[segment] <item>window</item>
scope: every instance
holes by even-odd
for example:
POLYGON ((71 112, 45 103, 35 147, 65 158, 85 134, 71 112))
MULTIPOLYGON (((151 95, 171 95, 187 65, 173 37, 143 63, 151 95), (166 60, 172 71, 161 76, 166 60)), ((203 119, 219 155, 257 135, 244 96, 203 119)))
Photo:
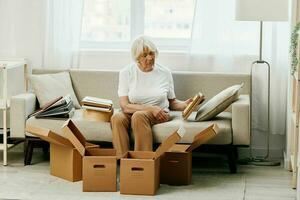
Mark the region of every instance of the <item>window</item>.
POLYGON ((171 46, 174 50, 174 43, 180 48, 188 45, 191 39, 192 25, 194 14, 195 0, 84 0, 84 5, 82 25, 81 43, 81 47, 86 48, 129 48, 131 40, 139 35, 144 34, 153 37, 158 46, 171 46))
POLYGON ((175 38, 188 39, 191 37, 193 14, 194 16, 194 2, 191 0, 145 0, 145 23, 144 34, 157 38, 175 38))
POLYGON ((130 0, 86 0, 84 4, 84 11, 82 26, 82 34, 81 39, 85 41, 125 41, 130 39, 130 0))

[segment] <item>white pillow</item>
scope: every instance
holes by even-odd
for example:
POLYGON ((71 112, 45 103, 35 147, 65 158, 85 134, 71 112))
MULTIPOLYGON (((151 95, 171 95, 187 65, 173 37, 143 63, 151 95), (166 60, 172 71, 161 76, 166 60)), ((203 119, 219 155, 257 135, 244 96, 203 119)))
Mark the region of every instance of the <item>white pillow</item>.
POLYGON ((47 103, 48 102, 60 96, 65 96, 68 94, 70 94, 72 100, 75 107, 76 108, 80 108, 80 105, 76 97, 73 89, 69 72, 61 72, 59 73, 49 74, 45 74, 33 75, 29 76, 29 79, 41 107, 47 103))
POLYGON ((243 84, 232 86, 222 91, 216 95, 198 109, 195 119, 197 121, 203 121, 211 119, 216 116, 220 113, 222 112, 235 101, 237 100, 239 95, 239 91, 243 86, 245 84, 241 83, 243 84))

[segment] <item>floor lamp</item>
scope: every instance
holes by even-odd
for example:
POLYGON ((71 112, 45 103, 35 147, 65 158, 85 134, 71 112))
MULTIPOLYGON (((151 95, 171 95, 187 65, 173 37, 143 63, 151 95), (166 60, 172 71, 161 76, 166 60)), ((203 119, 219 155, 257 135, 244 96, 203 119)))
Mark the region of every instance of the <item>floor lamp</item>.
POLYGON ((267 151, 266 155, 262 157, 256 158, 252 156, 252 146, 250 143, 250 158, 248 161, 249 164, 271 166, 280 165, 279 161, 268 161, 270 149, 270 77, 270 72, 271 68, 269 63, 262 59, 263 21, 288 21, 288 0, 236 0, 236 11, 235 16, 236 20, 241 21, 260 21, 260 29, 259 52, 259 59, 253 62, 251 66, 251 72, 250 93, 251 97, 250 104, 250 119, 252 123, 252 91, 253 87, 252 82, 253 77, 252 76, 254 66, 259 66, 266 67, 268 76, 268 100, 267 105, 268 103, 267 124, 267 151))

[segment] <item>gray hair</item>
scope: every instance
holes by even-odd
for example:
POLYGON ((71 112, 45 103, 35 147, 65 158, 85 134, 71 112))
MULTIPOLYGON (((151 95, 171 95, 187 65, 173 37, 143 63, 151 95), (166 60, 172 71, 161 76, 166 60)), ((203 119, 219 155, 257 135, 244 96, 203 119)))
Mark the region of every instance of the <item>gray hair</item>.
POLYGON ((131 48, 131 53, 132 59, 136 62, 137 62, 140 55, 144 53, 145 50, 153 51, 155 53, 155 57, 157 57, 158 53, 158 51, 156 45, 151 41, 149 37, 145 36, 138 36, 133 42, 131 48))

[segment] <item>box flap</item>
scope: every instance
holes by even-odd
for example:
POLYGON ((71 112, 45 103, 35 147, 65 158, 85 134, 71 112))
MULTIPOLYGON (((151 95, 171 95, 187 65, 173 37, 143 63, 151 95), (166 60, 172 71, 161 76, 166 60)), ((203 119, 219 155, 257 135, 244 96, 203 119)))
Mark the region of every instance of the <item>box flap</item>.
POLYGON ((51 143, 68 147, 74 148, 74 147, 71 142, 67 139, 63 137, 56 133, 55 133, 48 129, 35 126, 30 125, 26 125, 26 131, 42 139, 43 140, 47 141, 51 143))
POLYGON ((97 145, 92 143, 86 142, 85 145, 85 147, 93 148, 96 147, 100 148, 100 145, 97 145))
POLYGON ((87 142, 83 135, 82 135, 80 131, 72 121, 73 120, 67 120, 62 127, 63 131, 65 135, 78 151, 83 157, 85 154, 85 146, 87 142))
POLYGON ((164 141, 162 143, 157 149, 155 152, 154 160, 155 159, 159 157, 167 151, 177 142, 181 139, 182 135, 177 132, 179 130, 177 130, 164 141))
POLYGON ((168 151, 169 152, 186 152, 187 150, 190 146, 190 144, 186 145, 188 144, 176 144, 172 146, 168 151))
POLYGON ((207 128, 203 130, 195 136, 193 141, 189 148, 188 147, 187 151, 192 151, 201 145, 205 143, 214 137, 218 134, 219 129, 217 125, 218 124, 213 124, 207 128))

